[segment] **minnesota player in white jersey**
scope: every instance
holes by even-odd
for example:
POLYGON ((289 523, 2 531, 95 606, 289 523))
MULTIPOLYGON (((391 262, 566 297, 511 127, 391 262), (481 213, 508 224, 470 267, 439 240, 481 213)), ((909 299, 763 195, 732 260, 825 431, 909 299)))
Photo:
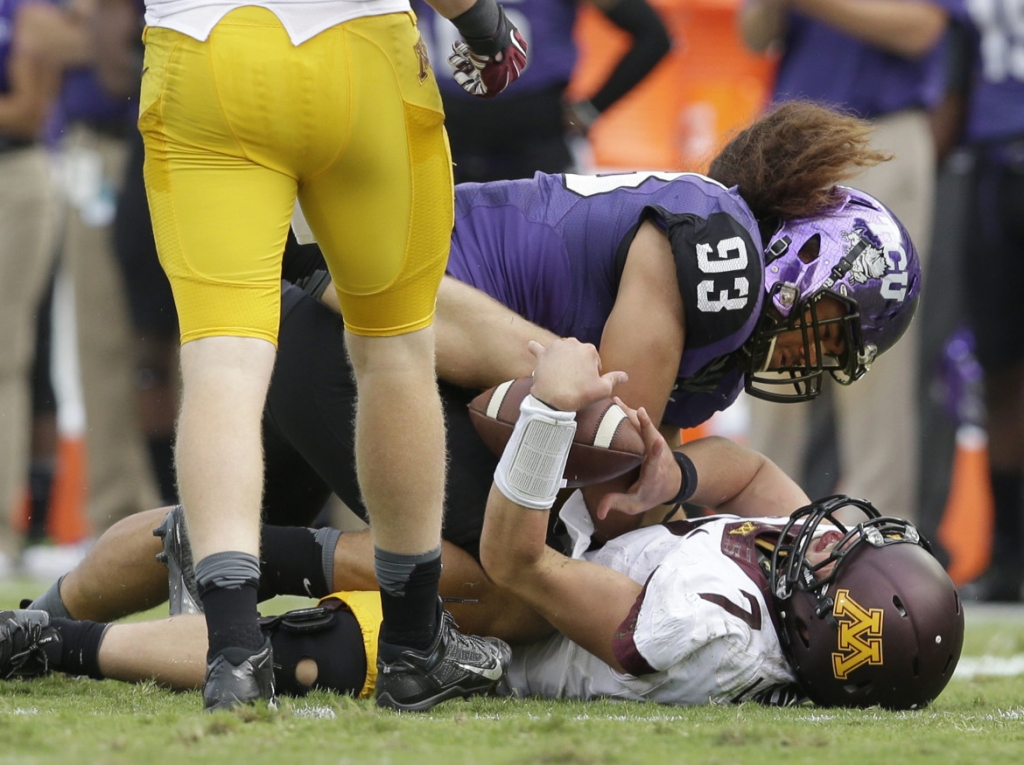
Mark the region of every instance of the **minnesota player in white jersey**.
MULTIPOLYGON (((626 378, 622 372, 602 372, 597 350, 570 339, 531 348, 538 359, 531 390, 495 474, 481 541, 481 562, 492 579, 536 609, 562 634, 515 658, 508 685, 514 690, 578 698, 614 696, 679 704, 746 700, 796 681, 810 699, 830 705, 924 707, 945 687, 959 658, 963 637, 963 612, 955 587, 910 523, 882 516, 866 502, 840 497, 798 509, 780 529, 778 522, 726 518, 666 525, 625 535, 593 553, 579 554, 589 544, 584 532, 571 559, 545 545, 546 512, 555 501, 575 425, 575 412, 609 393, 626 378), (850 530, 834 514, 850 505, 867 517, 850 530)), ((647 448, 639 480, 624 494, 605 494, 595 512, 599 518, 611 511, 640 512, 664 502, 692 499, 699 486, 698 473, 687 455, 669 450, 642 408, 633 415, 647 448)), ((745 501, 770 503, 772 491, 752 480, 745 501)))
MULTIPOLYGON (((621 372, 599 377, 596 349, 567 339, 541 350, 533 391, 543 398, 528 403, 496 474, 483 533, 481 560, 508 596, 519 596, 561 631, 545 641, 516 647, 503 693, 586 699, 601 697, 644 700, 676 705, 747 701, 786 703, 802 696, 824 704, 908 708, 924 706, 942 690, 955 668, 963 638, 963 616, 955 588, 910 524, 881 516, 866 502, 838 496, 810 505, 800 489, 770 462, 750 458, 751 451, 720 438, 694 442, 672 453, 643 410, 632 414, 644 435, 647 452, 640 479, 627 493, 607 497, 596 512, 639 511, 673 498, 746 514, 805 505, 788 518, 724 515, 673 521, 628 533, 590 552, 592 521, 577 494, 560 511, 575 541, 570 558, 546 546, 545 495, 560 482, 519 481, 517 460, 550 428, 572 427, 573 412, 621 381, 621 372), (866 521, 848 528, 834 514, 850 507, 861 510, 866 521), (543 400, 566 407, 564 411, 548 408, 543 400)), ((37 675, 52 670, 132 681, 154 678, 174 687, 197 687, 202 680, 205 643, 201 619, 183 616, 172 621, 108 625, 52 617, 46 612, 29 610, 0 613, 0 678, 37 675)), ((375 633, 381 619, 377 593, 338 592, 322 600, 320 606, 265 620, 263 627, 276 652, 275 680, 282 692, 301 694, 313 686, 364 697, 373 693, 375 633)))
MULTIPOLYGON (((515 695, 583 699, 599 697, 651 701, 667 704, 736 703, 749 700, 794 697, 785 691, 797 680, 782 650, 773 622, 766 577, 757 562, 756 540, 778 535, 786 518, 748 519, 727 515, 692 521, 676 521, 631 532, 582 557, 625 575, 644 587, 626 625, 612 640, 625 673, 617 670, 560 633, 542 642, 516 649, 502 691, 515 695)), ((562 510, 562 517, 580 516, 580 495, 575 495, 562 510)))

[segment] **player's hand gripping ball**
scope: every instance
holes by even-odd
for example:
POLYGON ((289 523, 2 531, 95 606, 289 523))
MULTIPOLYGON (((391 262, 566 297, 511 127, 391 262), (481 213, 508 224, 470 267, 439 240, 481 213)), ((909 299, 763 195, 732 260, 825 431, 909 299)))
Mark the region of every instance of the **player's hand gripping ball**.
MULTIPOLYGON (((644 454, 644 446, 642 438, 625 413, 610 397, 591 404, 576 414, 577 428, 569 454, 564 477, 570 489, 606 481, 624 474, 640 465, 644 454)), ((485 444, 497 455, 501 456, 520 414, 520 404, 530 391, 534 380, 530 377, 524 377, 501 384, 482 393, 472 400, 469 406, 471 420, 485 444)))
POLYGON ((513 23, 508 19, 503 8, 499 6, 500 22, 493 38, 476 38, 465 41, 457 41, 453 46, 453 51, 448 60, 453 67, 455 80, 466 92, 481 98, 492 98, 503 91, 520 76, 527 64, 527 43, 513 23))

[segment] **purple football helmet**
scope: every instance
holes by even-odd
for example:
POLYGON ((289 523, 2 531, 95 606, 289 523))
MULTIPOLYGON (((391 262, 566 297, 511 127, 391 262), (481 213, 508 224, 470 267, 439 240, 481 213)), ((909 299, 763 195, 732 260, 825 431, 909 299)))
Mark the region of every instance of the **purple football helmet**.
POLYGON ((891 709, 914 709, 926 706, 942 691, 951 678, 960 657, 964 635, 964 611, 955 586, 914 526, 901 519, 882 516, 869 502, 835 494, 796 511, 787 523, 773 552, 769 577, 781 645, 803 691, 816 703, 829 706, 865 707, 877 705, 891 709), (812 565, 807 559, 808 550, 826 528, 842 534, 825 559, 812 565), (852 511, 867 518, 856 525, 845 525, 837 516, 845 517, 852 511))
POLYGON ((920 257, 904 227, 886 207, 868 194, 848 187, 836 187, 843 199, 834 209, 815 217, 788 221, 774 234, 765 251, 765 311, 749 342, 745 386, 748 393, 767 400, 787 402, 809 400, 819 394, 826 370, 841 384, 849 384, 863 376, 877 356, 892 347, 906 330, 917 308, 921 285, 920 257), (802 331, 804 348, 802 358, 782 368, 769 368, 778 335, 791 330, 802 331), (822 329, 829 323, 837 323, 846 348, 840 359, 823 355, 821 343, 822 329), (827 295, 847 307, 846 315, 833 319, 818 318, 818 302, 827 295))

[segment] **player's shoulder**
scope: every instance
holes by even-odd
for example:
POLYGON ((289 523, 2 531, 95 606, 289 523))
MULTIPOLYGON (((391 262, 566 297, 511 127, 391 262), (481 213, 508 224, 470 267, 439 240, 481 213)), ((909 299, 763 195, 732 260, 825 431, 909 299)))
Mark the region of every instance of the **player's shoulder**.
POLYGON ((763 254, 757 224, 747 207, 732 190, 718 189, 713 199, 703 198, 689 209, 672 210, 659 204, 651 207, 652 216, 664 230, 669 241, 676 268, 677 280, 684 307, 687 328, 686 347, 692 349, 716 347, 716 355, 736 349, 749 335, 761 311, 764 276, 763 254))

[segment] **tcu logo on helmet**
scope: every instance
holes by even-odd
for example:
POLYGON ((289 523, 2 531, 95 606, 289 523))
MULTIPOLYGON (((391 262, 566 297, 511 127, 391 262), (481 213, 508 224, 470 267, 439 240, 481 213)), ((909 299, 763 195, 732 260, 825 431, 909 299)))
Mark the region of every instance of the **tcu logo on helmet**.
POLYGON ((866 609, 850 597, 849 590, 841 589, 837 591, 832 614, 839 620, 838 641, 838 651, 832 654, 833 672, 837 679, 846 679, 852 671, 865 664, 883 665, 882 647, 883 609, 866 609))
POLYGON ((874 223, 879 232, 873 232, 865 221, 859 218, 854 221, 854 230, 842 234, 848 255, 862 242, 862 247, 850 267, 849 280, 852 284, 865 284, 871 279, 882 279, 880 292, 884 298, 896 300, 902 302, 906 297, 908 285, 907 254, 901 242, 901 234, 895 223, 888 215, 874 223), (894 242, 893 248, 885 252, 882 237, 894 242))

